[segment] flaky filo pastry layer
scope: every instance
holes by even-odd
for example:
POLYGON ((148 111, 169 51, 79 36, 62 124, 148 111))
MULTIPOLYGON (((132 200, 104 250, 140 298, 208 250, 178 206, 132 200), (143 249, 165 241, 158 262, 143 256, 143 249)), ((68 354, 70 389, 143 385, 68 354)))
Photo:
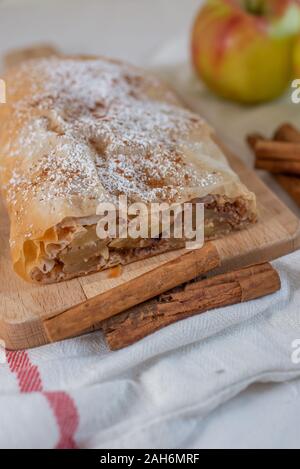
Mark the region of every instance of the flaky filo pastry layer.
POLYGON ((256 200, 231 169, 220 149, 212 140, 210 128, 201 118, 182 107, 176 95, 156 78, 133 66, 109 59, 88 57, 53 57, 48 59, 29 60, 9 70, 6 77, 7 91, 7 104, 0 107, 0 154, 1 184, 11 223, 10 247, 15 271, 25 280, 47 283, 63 280, 139 259, 182 246, 182 242, 161 239, 147 240, 103 240, 97 238, 95 226, 97 222, 96 209, 100 202, 117 202, 118 195, 126 195, 129 202, 169 202, 204 201, 207 213, 206 238, 212 238, 243 227, 256 220, 256 200))

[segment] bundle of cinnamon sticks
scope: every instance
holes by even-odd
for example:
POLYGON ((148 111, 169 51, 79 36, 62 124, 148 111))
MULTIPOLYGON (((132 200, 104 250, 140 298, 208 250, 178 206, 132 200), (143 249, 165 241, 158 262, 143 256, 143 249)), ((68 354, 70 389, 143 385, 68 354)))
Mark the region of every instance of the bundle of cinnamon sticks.
POLYGON ((250 146, 255 153, 256 159, 256 168, 266 170, 273 174, 278 182, 291 196, 300 207, 300 131, 290 124, 286 123, 279 127, 274 134, 272 139, 268 139, 258 133, 249 135, 247 139, 250 146))
POLYGON ((279 275, 269 263, 256 265, 203 280, 196 280, 184 286, 175 289, 156 298, 134 307, 121 314, 112 317, 101 324, 106 340, 111 350, 117 350, 132 344, 152 333, 168 325, 196 314, 204 313, 212 309, 228 306, 262 297, 273 293, 279 290, 281 286, 279 275))

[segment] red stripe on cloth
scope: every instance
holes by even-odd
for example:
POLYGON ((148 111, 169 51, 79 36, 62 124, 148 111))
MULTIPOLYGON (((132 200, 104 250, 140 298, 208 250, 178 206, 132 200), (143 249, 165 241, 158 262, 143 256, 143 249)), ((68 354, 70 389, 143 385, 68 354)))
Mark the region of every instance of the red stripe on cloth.
POLYGON ((7 361, 9 365, 12 372, 16 374, 20 390, 22 393, 37 392, 42 392, 42 384, 40 374, 37 366, 33 365, 30 361, 29 357, 27 353, 23 351, 11 352, 7 351, 6 353, 7 361))
POLYGON ((79 418, 78 413, 73 400, 69 395, 64 392, 44 392, 44 394, 48 400, 50 406, 53 412, 56 417, 57 423, 59 427, 61 432, 60 439, 55 449, 75 449, 77 448, 76 444, 74 440, 74 435, 78 427, 79 422, 79 418))
POLYGON ((74 438, 76 432, 79 425, 79 416, 74 401, 66 392, 62 391, 47 392, 43 390, 42 380, 37 366, 32 364, 29 356, 26 351, 6 351, 6 359, 12 373, 16 375, 18 382, 20 392, 25 393, 39 392, 46 398, 51 408, 56 420, 60 433, 60 437, 55 449, 76 449, 77 447, 74 438))
POLYGON ((29 360, 27 354, 21 351, 16 352, 12 352, 6 351, 6 357, 11 369, 11 371, 15 373, 19 368, 23 368, 24 367, 29 366, 29 360))

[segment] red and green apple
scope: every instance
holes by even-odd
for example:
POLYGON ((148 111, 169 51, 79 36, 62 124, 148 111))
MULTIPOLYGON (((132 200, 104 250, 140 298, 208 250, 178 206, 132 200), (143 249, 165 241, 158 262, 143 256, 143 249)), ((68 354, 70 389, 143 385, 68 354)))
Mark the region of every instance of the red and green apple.
POLYGON ((287 87, 293 75, 293 52, 296 36, 300 34, 300 0, 208 0, 200 10, 195 22, 192 33, 192 58, 196 71, 209 88, 222 97, 244 103, 257 103, 273 99, 281 95, 287 87))

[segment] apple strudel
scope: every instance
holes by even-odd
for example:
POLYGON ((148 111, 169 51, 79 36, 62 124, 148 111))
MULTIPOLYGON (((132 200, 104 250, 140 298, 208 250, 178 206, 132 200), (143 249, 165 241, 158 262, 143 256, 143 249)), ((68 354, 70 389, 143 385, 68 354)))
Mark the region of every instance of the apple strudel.
POLYGON ((0 107, 0 171, 2 188, 11 222, 10 246, 15 271, 25 280, 42 283, 51 283, 98 271, 113 266, 130 262, 183 246, 184 239, 164 239, 161 235, 147 239, 99 239, 96 228, 99 218, 97 207, 100 202, 115 202, 120 195, 126 195, 130 202, 166 202, 179 203, 201 201, 205 206, 205 238, 211 239, 245 227, 256 220, 256 196, 248 190, 232 170, 219 147, 213 142, 211 129, 201 118, 183 107, 174 93, 156 78, 130 65, 109 59, 90 57, 63 57, 59 56, 26 61, 9 69, 6 77, 7 89, 7 104, 0 107))

